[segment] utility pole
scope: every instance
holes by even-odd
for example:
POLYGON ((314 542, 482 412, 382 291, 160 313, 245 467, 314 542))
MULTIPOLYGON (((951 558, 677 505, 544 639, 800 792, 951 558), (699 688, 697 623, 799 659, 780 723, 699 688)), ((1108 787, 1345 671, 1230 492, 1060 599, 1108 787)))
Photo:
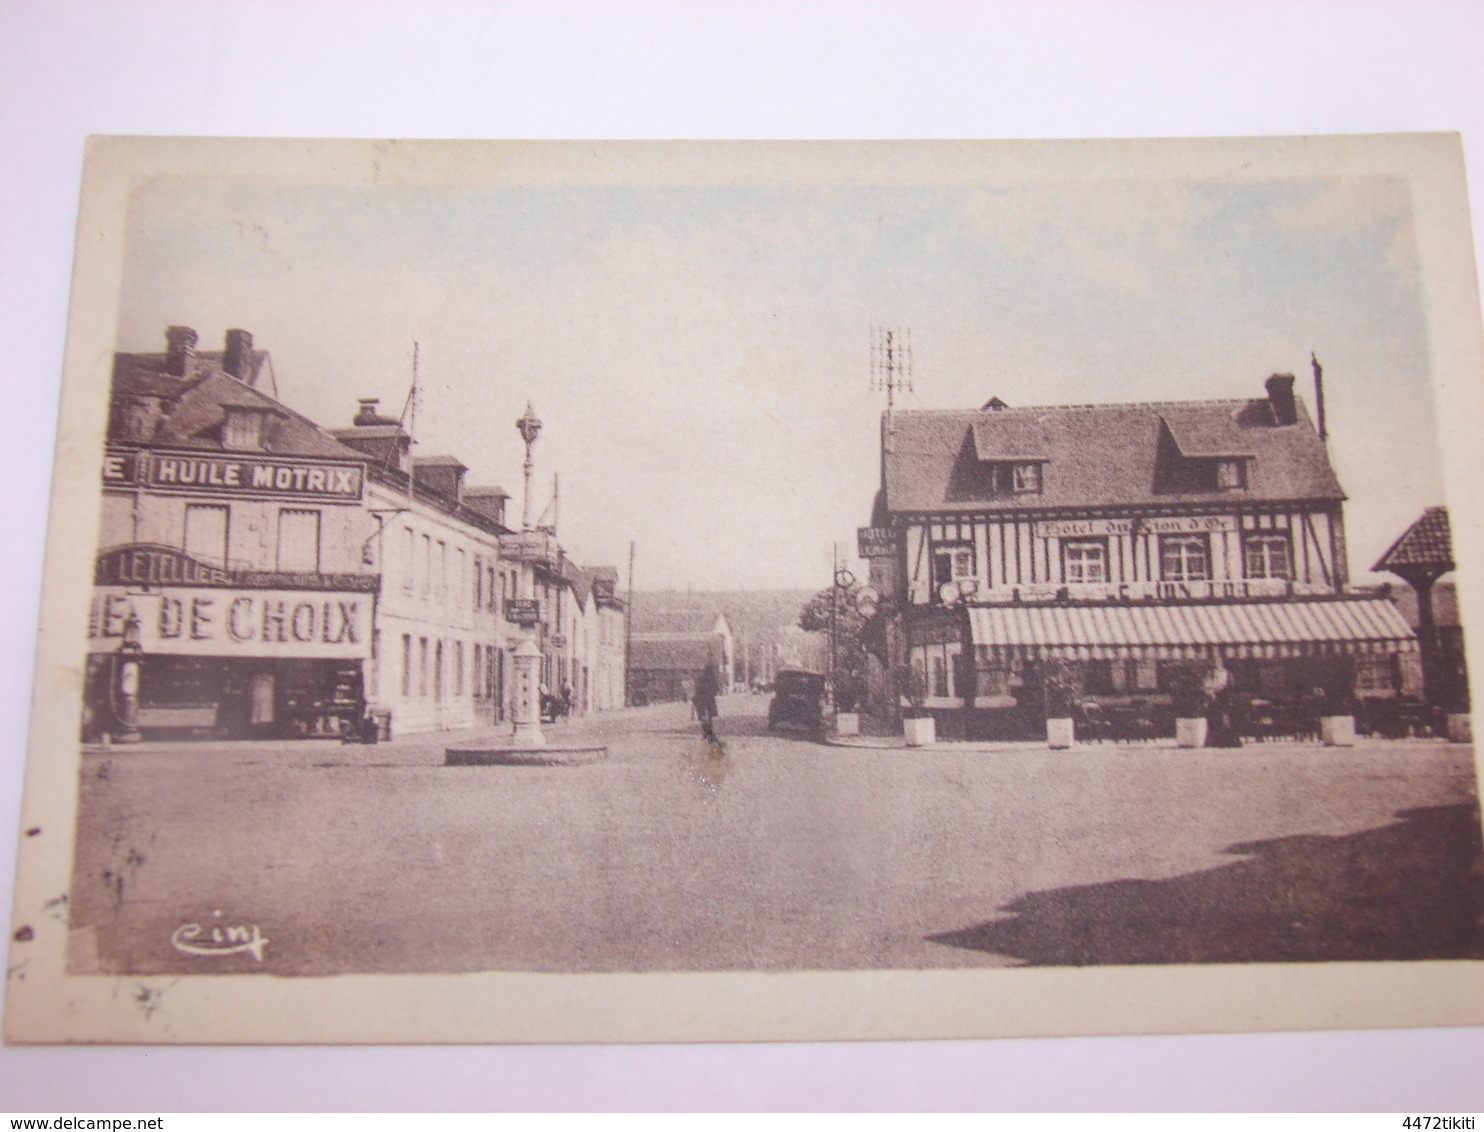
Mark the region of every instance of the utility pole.
POLYGON ((635 542, 631 540, 628 575, 628 598, 625 609, 625 637, 624 678, 625 706, 633 706, 633 700, 631 682, 631 655, 634 588, 635 542))

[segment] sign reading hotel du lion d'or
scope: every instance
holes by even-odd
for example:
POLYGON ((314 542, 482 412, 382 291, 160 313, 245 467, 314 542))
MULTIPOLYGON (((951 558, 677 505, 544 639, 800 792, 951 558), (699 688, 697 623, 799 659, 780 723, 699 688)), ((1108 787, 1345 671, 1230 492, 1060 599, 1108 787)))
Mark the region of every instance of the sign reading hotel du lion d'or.
POLYGON ((142 486, 158 491, 230 496, 268 496, 315 499, 324 502, 357 503, 363 492, 363 467, 359 463, 179 452, 157 452, 111 449, 105 455, 102 471, 103 486, 142 486))
POLYGON ((1233 532, 1239 528, 1235 516, 1228 514, 1213 515, 1141 517, 1137 519, 1121 518, 1046 520, 1036 522, 1034 533, 1038 538, 1073 538, 1091 536, 1146 534, 1191 534, 1233 532))
POLYGON ((89 620, 90 652, 110 652, 120 649, 131 613, 139 622, 141 651, 147 654, 338 659, 361 659, 370 655, 373 598, 368 594, 307 591, 169 587, 144 593, 124 586, 98 586, 94 588, 89 620))

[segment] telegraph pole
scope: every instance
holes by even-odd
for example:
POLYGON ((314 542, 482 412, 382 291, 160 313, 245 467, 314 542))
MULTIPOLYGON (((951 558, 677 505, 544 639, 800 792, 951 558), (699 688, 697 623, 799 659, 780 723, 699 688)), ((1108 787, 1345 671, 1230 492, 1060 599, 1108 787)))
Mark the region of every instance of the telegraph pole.
POLYGON ((633 700, 631 682, 631 663, 632 623, 634 592, 635 542, 631 539, 628 575, 628 598, 625 611, 624 693, 626 706, 633 706, 633 700))

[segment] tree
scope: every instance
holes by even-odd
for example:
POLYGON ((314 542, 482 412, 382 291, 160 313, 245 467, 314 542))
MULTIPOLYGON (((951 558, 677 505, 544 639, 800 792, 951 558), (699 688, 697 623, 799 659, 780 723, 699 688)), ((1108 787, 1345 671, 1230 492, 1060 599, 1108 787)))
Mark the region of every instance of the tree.
POLYGON ((856 607, 856 599, 862 587, 858 582, 848 586, 831 586, 814 595, 801 609, 798 624, 805 630, 831 634, 832 652, 829 675, 833 681, 837 711, 851 711, 855 709, 866 683, 866 655, 861 638, 866 622, 856 607))

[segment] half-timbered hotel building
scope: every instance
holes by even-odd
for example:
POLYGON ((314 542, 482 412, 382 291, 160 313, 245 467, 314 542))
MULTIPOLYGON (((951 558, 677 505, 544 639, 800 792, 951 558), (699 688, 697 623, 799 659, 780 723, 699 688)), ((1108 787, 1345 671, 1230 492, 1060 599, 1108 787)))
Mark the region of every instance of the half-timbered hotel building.
POLYGON ((996 398, 977 411, 898 411, 882 418, 882 480, 870 535, 862 540, 877 588, 889 596, 887 648, 946 732, 1013 736, 1045 733, 1041 675, 1049 660, 1070 661, 1084 701, 1141 712, 1159 729, 1173 727, 1169 693, 1176 668, 1198 661, 1225 671, 1224 681, 1266 703, 1354 681, 1356 664, 1394 668, 1395 653, 1415 648, 1415 639, 1389 598, 1349 587, 1342 492, 1322 438, 1294 391, 1293 376, 1274 375, 1261 398, 1222 401, 1011 407, 996 398))

